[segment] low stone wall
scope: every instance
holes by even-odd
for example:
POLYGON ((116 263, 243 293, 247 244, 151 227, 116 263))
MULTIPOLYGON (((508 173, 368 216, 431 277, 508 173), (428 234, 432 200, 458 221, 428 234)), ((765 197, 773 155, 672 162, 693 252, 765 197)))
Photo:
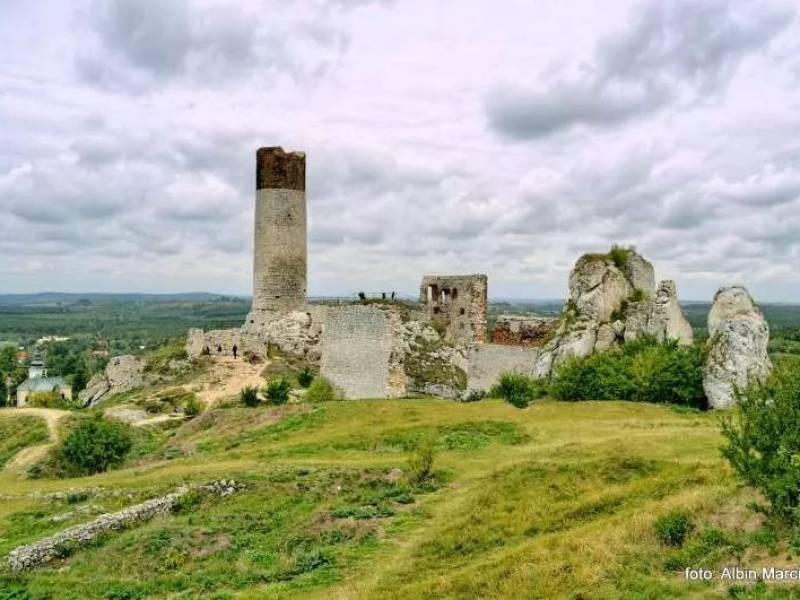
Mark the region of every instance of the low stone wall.
POLYGON ((180 499, 193 489, 203 492, 212 493, 224 497, 244 487, 234 481, 223 480, 193 488, 188 486, 184 486, 165 496, 146 501, 114 513, 104 514, 91 522, 71 527, 55 535, 29 545, 18 547, 8 555, 7 564, 12 571, 20 571, 34 568, 57 558, 63 557, 73 545, 84 545, 103 533, 123 529, 156 516, 168 514, 177 504, 180 499))
POLYGON ((537 376, 535 366, 539 353, 539 349, 492 344, 483 344, 470 348, 467 355, 468 363, 467 372, 468 376, 467 387, 469 391, 487 391, 495 384, 502 373, 509 372, 516 372, 526 374, 533 377, 537 376))

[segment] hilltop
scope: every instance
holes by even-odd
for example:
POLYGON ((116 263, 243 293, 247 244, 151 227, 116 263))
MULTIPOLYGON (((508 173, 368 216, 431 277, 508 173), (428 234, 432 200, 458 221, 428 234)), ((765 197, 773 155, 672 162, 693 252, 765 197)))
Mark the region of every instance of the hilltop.
MULTIPOLYGON (((137 427, 135 448, 122 468, 92 477, 65 479, 27 479, 16 468, 0 471, 0 554, 117 509, 168 494, 182 485, 232 479, 245 488, 227 497, 193 497, 168 513, 120 532, 106 533, 86 548, 68 547, 56 562, 22 574, 3 574, 0 585, 10 597, 107 598, 181 597, 248 598, 593 597, 687 597, 724 592, 707 583, 686 584, 681 576, 684 565, 722 565, 747 551, 750 566, 779 552, 790 552, 747 505, 756 497, 740 489, 718 451, 721 441, 714 415, 687 409, 619 402, 566 403, 543 400, 522 411, 498 400, 464 403, 428 398, 307 403, 300 399, 280 407, 245 408, 236 401, 231 382, 243 375, 219 365, 185 373, 176 384, 204 395, 211 408, 193 419, 154 419, 137 427), (697 528, 683 549, 666 546, 653 532, 654 519, 678 508, 691 513, 697 528), (435 439, 434 478, 423 484, 411 483, 409 460, 430 435, 435 439)), ((17 445, 9 454, 46 441, 46 427, 12 410, 0 411, 0 424, 23 424, 5 443, 17 445), (19 438, 30 426, 40 433, 28 440, 19 438)), ((94 411, 146 406, 175 388, 175 379, 117 397, 94 411)))

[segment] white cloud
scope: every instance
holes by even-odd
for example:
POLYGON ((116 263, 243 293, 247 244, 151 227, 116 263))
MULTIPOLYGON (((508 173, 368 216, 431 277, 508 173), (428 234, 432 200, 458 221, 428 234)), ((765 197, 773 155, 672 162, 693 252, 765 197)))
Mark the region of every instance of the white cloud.
POLYGON ((752 286, 761 298, 791 300, 800 296, 800 235, 800 150, 794 134, 800 125, 800 80, 796 53, 800 31, 791 3, 703 0, 662 3, 508 0, 502 11, 483 2, 462 2, 457 11, 440 3, 337 0, 305 2, 194 0, 4 4, 0 9, 0 32, 5 42, 0 94, 4 141, 0 156, 0 271, 5 291, 64 290, 214 291, 249 292, 255 148, 263 144, 307 151, 311 294, 391 290, 413 293, 423 272, 488 272, 491 295, 553 298, 564 294, 568 269, 581 252, 606 249, 612 242, 633 243, 654 261, 660 276, 676 278, 683 298, 710 298, 716 286, 738 280, 752 286))

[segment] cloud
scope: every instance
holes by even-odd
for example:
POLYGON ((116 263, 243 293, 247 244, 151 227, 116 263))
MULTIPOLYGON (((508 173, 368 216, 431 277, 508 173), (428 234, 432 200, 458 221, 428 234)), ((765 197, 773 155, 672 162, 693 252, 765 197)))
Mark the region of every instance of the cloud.
POLYGON ((517 139, 535 139, 576 126, 608 127, 656 112, 673 103, 695 101, 716 93, 725 86, 744 57, 767 44, 791 22, 794 14, 784 7, 743 1, 713 0, 681 0, 677 2, 648 2, 641 5, 629 27, 600 41, 588 65, 580 65, 571 74, 563 69, 549 76, 537 86, 505 85, 492 90, 486 98, 486 111, 491 128, 506 136, 517 139))
POLYGON ((331 58, 347 49, 348 35, 332 24, 329 18, 331 9, 349 10, 369 5, 374 2, 321 2, 311 11, 277 2, 242 3, 233 11, 230 6, 206 0, 171 0, 167 2, 156 0, 110 0, 93 3, 87 22, 89 37, 94 43, 79 53, 75 60, 76 71, 83 80, 97 86, 141 92, 151 90, 166 83, 180 81, 203 87, 243 79, 258 79, 286 74, 293 78, 314 78, 325 72, 331 58))
POLYGON ((165 2, 113 0, 82 5, 10 3, 0 5, 0 35, 4 40, 4 68, 0 76, 0 118, 5 126, 0 168, 0 275, 7 291, 61 290, 158 291, 205 290, 247 294, 250 289, 255 149, 265 144, 306 151, 309 222, 309 289, 313 295, 389 290, 413 293, 423 272, 487 272, 492 296, 563 297, 569 269, 582 252, 606 250, 613 243, 635 244, 655 265, 659 277, 677 279, 682 298, 709 298, 720 284, 741 280, 764 298, 797 299, 800 276, 792 267, 800 260, 800 152, 796 138, 800 92, 796 54, 800 30, 790 0, 780 4, 710 0, 630 4, 629 0, 553 4, 547 10, 519 1, 500 11, 484 3, 466 0, 453 12, 431 3, 332 0, 307 2, 192 0, 165 2))

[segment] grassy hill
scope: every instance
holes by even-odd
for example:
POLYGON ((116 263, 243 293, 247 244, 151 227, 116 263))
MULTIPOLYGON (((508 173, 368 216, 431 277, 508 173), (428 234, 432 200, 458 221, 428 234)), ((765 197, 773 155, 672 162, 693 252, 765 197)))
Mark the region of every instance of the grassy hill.
POLYGON ((221 407, 183 424, 149 431, 148 452, 140 453, 120 470, 81 479, 31 480, 0 472, 0 554, 106 512, 172 491, 182 483, 225 478, 247 483, 246 490, 225 498, 202 497, 184 503, 174 514, 98 539, 90 547, 67 552, 61 561, 21 575, 4 574, 0 580, 0 598, 538 598, 602 598, 729 597, 721 583, 685 583, 684 566, 719 566, 746 556, 748 565, 786 561, 790 551, 747 505, 755 497, 738 487, 717 449, 721 443, 715 415, 642 404, 541 402, 522 411, 495 400, 463 404, 434 399, 340 402, 321 405, 293 404, 278 408, 221 407), (697 525, 682 549, 665 546, 652 530, 655 518, 677 508, 689 512, 697 525), (422 439, 436 437, 435 481, 422 485, 408 483, 408 459, 422 439), (397 482, 391 469, 405 471, 397 482))

